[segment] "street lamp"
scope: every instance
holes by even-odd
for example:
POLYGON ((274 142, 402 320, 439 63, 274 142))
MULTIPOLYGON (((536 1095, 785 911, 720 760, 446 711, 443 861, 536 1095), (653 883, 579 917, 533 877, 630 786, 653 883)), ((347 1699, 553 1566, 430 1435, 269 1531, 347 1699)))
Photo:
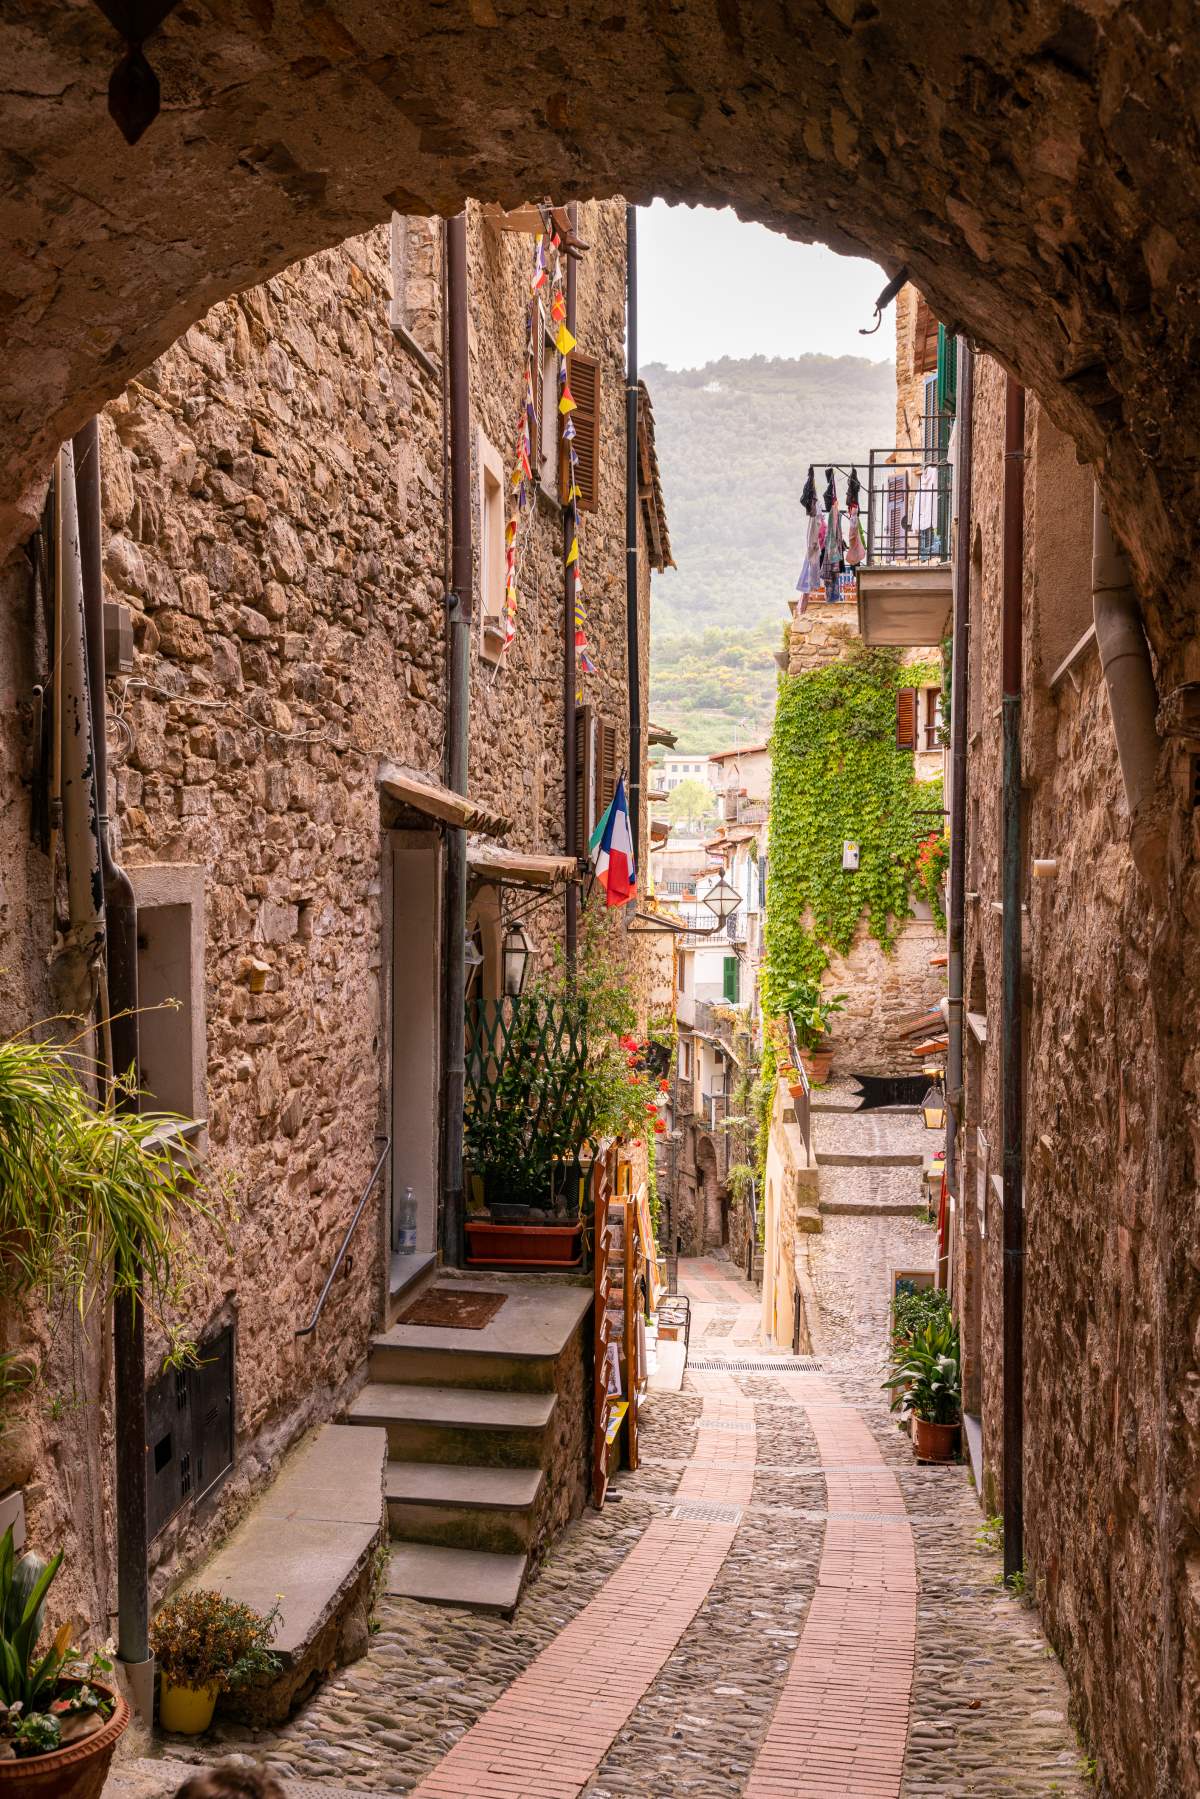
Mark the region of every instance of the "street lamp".
MULTIPOLYGON (((945 1125, 945 1098, 935 1079, 926 1092, 921 1103, 925 1128, 936 1131, 943 1129, 945 1125)), ((926 1074, 935 1074, 934 1070, 926 1069, 926 1074)))
POLYGON ((502 951, 503 985, 505 995, 514 998, 520 997, 524 989, 530 963, 535 951, 535 947, 523 925, 519 923, 512 923, 505 934, 502 951))
POLYGON ((722 876, 707 892, 703 897, 703 903, 717 918, 717 929, 721 928, 738 908, 741 903, 741 894, 722 876))

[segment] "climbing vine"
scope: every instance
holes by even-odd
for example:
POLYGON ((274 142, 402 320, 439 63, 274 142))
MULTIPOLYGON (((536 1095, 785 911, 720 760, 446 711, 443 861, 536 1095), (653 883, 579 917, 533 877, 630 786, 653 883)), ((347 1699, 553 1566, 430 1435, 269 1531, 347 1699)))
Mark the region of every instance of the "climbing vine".
POLYGON ((832 953, 848 953, 861 918, 885 951, 893 948, 898 927, 912 912, 910 895, 917 892, 940 915, 938 884, 945 855, 941 827, 942 781, 919 782, 914 778, 912 753, 896 747, 896 695, 899 688, 939 682, 940 664, 902 664, 897 650, 856 645, 848 658, 805 674, 780 677, 772 743, 772 793, 770 810, 764 1010, 776 1014, 789 989, 820 978, 832 953), (858 844, 858 869, 842 869, 843 842, 858 844))

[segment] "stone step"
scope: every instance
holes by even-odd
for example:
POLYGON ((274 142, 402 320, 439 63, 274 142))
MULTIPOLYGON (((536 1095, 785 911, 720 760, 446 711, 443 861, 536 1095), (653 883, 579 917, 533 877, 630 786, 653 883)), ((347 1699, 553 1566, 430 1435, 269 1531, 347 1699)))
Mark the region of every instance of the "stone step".
POLYGON ((386 1431, 390 1460, 510 1468, 545 1466, 549 1458, 550 1426, 556 1404, 555 1393, 520 1393, 373 1381, 362 1389, 347 1411, 348 1424, 381 1427, 386 1431))
POLYGON ((900 1216, 925 1217, 929 1210, 925 1202, 900 1199, 849 1200, 820 1200, 819 1213, 824 1216, 900 1216))
POLYGON ((417 1544, 400 1544, 392 1547, 384 1588, 389 1595, 466 1608, 473 1611, 511 1616, 517 1604, 527 1565, 525 1554, 501 1554, 417 1544))
POLYGON ((911 1167, 919 1168, 924 1166, 925 1154, 921 1151, 849 1151, 818 1151, 816 1158, 818 1167, 906 1168, 911 1167))
POLYGON ((555 1389, 557 1364, 591 1305, 591 1286, 540 1282, 440 1277, 424 1291, 499 1294, 504 1302, 483 1329, 405 1324, 401 1318, 371 1342, 370 1371, 372 1381, 519 1392, 551 1392, 555 1389))
POLYGON ((383 1481, 386 1442, 383 1428, 353 1430, 344 1425, 324 1425, 285 1458, 278 1474, 192 1584, 214 1590, 267 1614, 278 1599, 280 1616, 272 1648, 281 1661, 280 1673, 266 1686, 226 1697, 225 1707, 260 1722, 280 1722, 334 1666, 363 1653, 366 1645, 375 1552, 384 1536, 383 1481))
POLYGON ((542 1469, 482 1467, 464 1464, 389 1461, 385 1476, 385 1493, 392 1537, 406 1541, 497 1552, 526 1553, 536 1525, 536 1507, 545 1479, 542 1469))

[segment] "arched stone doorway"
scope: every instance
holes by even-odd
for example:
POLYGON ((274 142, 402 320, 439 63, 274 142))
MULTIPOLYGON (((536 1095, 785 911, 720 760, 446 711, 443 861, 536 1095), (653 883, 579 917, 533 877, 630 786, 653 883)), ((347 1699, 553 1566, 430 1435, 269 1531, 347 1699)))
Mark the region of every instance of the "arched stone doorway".
POLYGON ((0 217, 11 253, 0 284, 1 430, 0 549, 27 533, 54 448, 217 300, 399 211, 454 211, 466 195, 514 203, 546 191, 725 203, 786 233, 907 267, 940 318, 1001 355, 1099 469, 1144 587, 1173 585, 1149 616, 1160 647, 1192 613, 1188 534, 1200 534, 1191 492, 1200 395, 1188 376, 1199 331, 1200 233, 1185 228, 1196 186, 1195 154, 1154 122, 1190 116, 1200 43, 1145 0, 1099 19, 1062 0, 1020 14, 932 0, 916 33, 908 14, 854 3, 774 11, 693 0, 671 12, 572 14, 472 6, 453 16, 423 0, 400 13, 362 0, 173 11, 146 47, 162 85, 162 113, 130 148, 106 113, 107 81, 123 47, 98 8, 54 0, 36 13, 9 8, 1 25, 0 217), (1174 537, 1163 526, 1172 506, 1181 522, 1174 537))

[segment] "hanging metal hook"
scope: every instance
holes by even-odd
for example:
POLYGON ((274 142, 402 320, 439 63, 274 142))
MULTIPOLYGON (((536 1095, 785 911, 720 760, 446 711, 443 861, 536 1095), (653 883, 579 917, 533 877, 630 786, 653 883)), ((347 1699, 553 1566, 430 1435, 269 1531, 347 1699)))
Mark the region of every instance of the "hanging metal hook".
POLYGON ((875 305, 874 324, 866 328, 859 328, 859 335, 872 335, 880 329, 884 310, 892 302, 908 280, 908 272, 906 264, 880 293, 875 305))

